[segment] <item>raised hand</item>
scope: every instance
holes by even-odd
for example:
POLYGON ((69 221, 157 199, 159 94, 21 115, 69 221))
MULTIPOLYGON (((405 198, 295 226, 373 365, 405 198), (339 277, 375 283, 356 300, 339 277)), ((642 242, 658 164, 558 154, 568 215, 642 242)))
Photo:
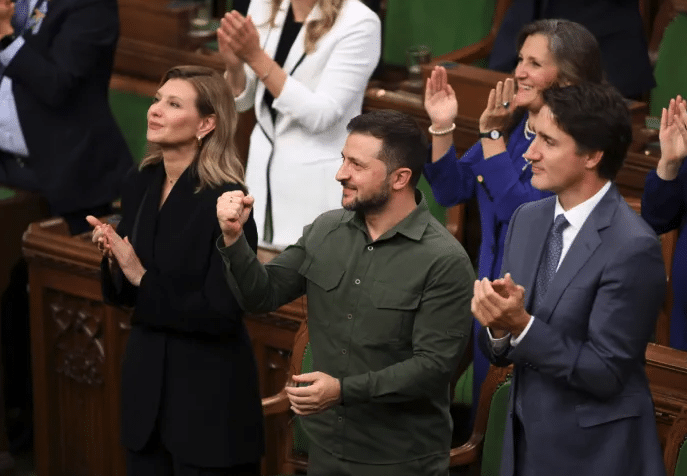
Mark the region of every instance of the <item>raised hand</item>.
POLYGON ((661 151, 661 156, 657 168, 657 172, 660 177, 665 180, 672 180, 676 178, 680 167, 687 154, 687 101, 678 95, 675 99, 671 99, 668 108, 664 108, 662 112, 659 136, 661 151))
POLYGON ((263 51, 260 45, 258 31, 254 25, 250 16, 244 18, 241 14, 234 10, 225 14, 221 21, 218 31, 218 43, 224 52, 220 51, 223 56, 225 63, 235 65, 235 58, 248 63, 263 51), (228 49, 236 57, 234 58, 229 54, 228 49))
POLYGON ((241 235, 243 231, 243 226, 249 218, 253 205, 254 199, 251 195, 246 196, 242 191, 230 191, 223 194, 217 199, 217 216, 220 227, 222 231, 225 246, 229 246, 235 243, 241 235))
POLYGON ((514 87, 514 82, 512 78, 509 78, 504 81, 499 81, 494 89, 490 91, 487 105, 480 117, 479 123, 480 131, 485 132, 492 130, 498 130, 503 132, 508 123, 513 109, 514 87))
POLYGON ((427 80, 425 92, 424 106, 435 130, 441 130, 449 128, 454 121, 458 113, 458 102, 453 89, 448 83, 446 69, 441 66, 436 66, 427 80))
POLYGON ((227 12, 221 20, 220 22, 220 26, 217 30, 217 34, 219 53, 224 62, 227 69, 232 72, 235 72, 243 68, 244 61, 237 56, 234 52, 231 45, 231 37, 233 34, 233 23, 231 19, 231 12, 227 12))

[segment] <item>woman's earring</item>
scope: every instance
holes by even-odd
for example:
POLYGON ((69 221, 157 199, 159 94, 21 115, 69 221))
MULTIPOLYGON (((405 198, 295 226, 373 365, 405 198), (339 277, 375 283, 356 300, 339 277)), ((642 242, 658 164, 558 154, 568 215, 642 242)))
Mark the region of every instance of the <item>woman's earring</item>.
POLYGON ((202 145, 202 141, 203 137, 199 135, 198 137, 197 135, 197 141, 199 149, 202 145))

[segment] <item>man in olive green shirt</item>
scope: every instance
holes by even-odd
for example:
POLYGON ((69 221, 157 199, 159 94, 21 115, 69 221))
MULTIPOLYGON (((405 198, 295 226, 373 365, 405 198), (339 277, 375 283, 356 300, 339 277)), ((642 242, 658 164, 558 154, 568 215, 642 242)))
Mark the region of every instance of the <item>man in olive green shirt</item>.
POLYGON ((244 239, 241 229, 252 209, 253 199, 238 192, 227 192, 218 200, 217 211, 225 247, 220 248, 230 285, 247 311, 270 311, 307 293, 309 333, 315 372, 292 377, 300 386, 286 388, 294 412, 302 417, 303 426, 311 439, 308 474, 393 475, 447 475, 451 435, 449 382, 468 341, 472 317, 470 307, 475 273, 463 248, 429 212, 424 198, 416 189, 426 152, 423 134, 413 119, 397 111, 376 111, 353 118, 348 125, 349 135, 342 152, 343 162, 335 178, 343 185, 342 209, 324 213, 304 229, 301 239, 263 267, 244 239))

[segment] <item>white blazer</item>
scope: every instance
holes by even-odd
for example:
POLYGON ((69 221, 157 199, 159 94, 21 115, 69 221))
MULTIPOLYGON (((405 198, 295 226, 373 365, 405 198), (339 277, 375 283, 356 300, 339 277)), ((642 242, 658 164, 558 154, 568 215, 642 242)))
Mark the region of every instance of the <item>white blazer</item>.
MULTIPOLYGON (((245 181, 255 199, 254 215, 258 228, 260 240, 264 241, 264 222, 269 190, 272 205, 273 245, 284 246, 295 243, 302 233, 302 228, 324 211, 341 207, 341 185, 334 179, 341 162, 341 152, 347 136, 346 126, 350 119, 361 113, 364 94, 369 79, 379 60, 381 52, 381 23, 377 15, 358 0, 346 0, 331 30, 318 40, 315 52, 304 55, 304 38, 307 22, 321 17, 321 9, 316 5, 311 11, 290 50, 283 68, 288 75, 281 94, 272 102, 277 114, 274 124, 264 100, 265 86, 246 64, 246 88, 236 99, 237 111, 245 111, 257 104, 256 112, 257 124, 252 132, 245 181)), ((259 32, 261 45, 268 55, 274 57, 291 0, 283 0, 272 28, 268 22, 271 9, 271 0, 252 0, 248 11, 259 32)))

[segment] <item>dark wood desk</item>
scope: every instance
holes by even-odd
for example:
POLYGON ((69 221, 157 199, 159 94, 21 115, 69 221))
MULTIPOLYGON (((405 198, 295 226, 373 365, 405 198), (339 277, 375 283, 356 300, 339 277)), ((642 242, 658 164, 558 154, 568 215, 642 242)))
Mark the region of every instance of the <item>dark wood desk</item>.
MULTIPOLYGON (((122 476, 126 475, 124 451, 119 442, 120 426, 120 386, 121 360, 130 328, 130 315, 128 311, 104 304, 101 293, 100 276, 100 254, 91 242, 89 234, 69 237, 66 225, 60 218, 31 224, 24 235, 23 252, 29 263, 31 344, 34 393, 35 449, 36 470, 39 476, 122 476)), ((305 313, 305 300, 298 300, 272 313, 246 316, 245 320, 253 343, 259 367, 262 397, 276 394, 284 385, 294 336, 305 313)), ((267 455, 262 464, 266 474, 276 474, 279 438, 278 422, 267 420, 267 455)), ((259 253, 261 259, 269 259, 275 253, 265 249, 259 253)))

